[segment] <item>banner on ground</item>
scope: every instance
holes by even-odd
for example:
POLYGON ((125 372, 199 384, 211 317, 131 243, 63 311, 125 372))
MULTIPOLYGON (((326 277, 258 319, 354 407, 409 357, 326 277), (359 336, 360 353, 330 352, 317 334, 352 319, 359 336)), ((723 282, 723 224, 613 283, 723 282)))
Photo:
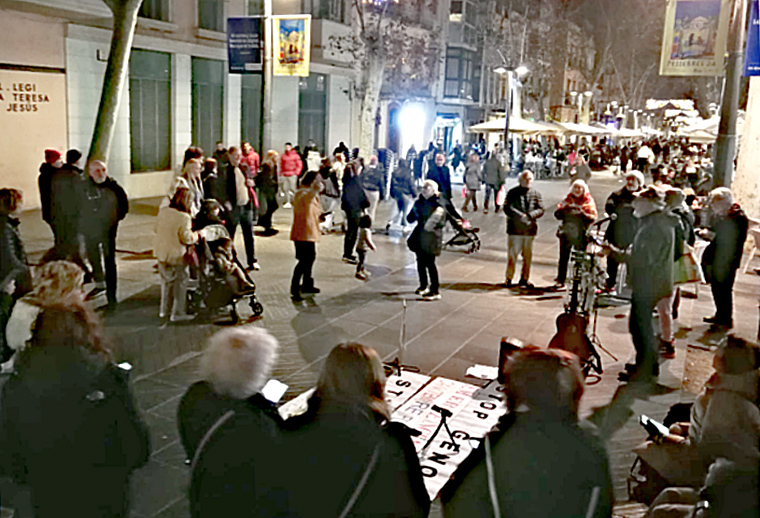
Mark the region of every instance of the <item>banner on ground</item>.
POLYGON ((263 51, 263 17, 238 17, 236 18, 228 18, 227 25, 228 65, 230 74, 247 74, 258 72, 262 63, 263 51))
POLYGON ((293 76, 308 77, 309 73, 310 51, 310 29, 311 15, 292 15, 290 16, 279 16, 273 17, 273 34, 275 42, 273 48, 273 75, 278 76, 293 76))
POLYGON ((760 0, 752 0, 750 19, 748 27, 747 43, 745 55, 744 72, 744 76, 760 76, 760 0))
POLYGON ((728 27, 731 10, 731 0, 669 0, 666 11, 663 44, 661 52, 660 75, 677 76, 719 76, 724 74, 724 63, 727 46, 728 27))

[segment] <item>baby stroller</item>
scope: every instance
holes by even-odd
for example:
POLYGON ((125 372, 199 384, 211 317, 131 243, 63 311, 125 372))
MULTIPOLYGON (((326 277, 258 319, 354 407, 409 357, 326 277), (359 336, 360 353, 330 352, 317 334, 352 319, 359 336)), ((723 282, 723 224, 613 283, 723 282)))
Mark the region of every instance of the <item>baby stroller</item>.
MULTIPOLYGON (((196 246, 198 258, 198 281, 195 289, 189 291, 189 308, 198 312, 206 311, 210 313, 227 308, 233 324, 237 323, 240 319, 237 309, 237 301, 247 299, 254 317, 260 316, 263 312, 263 307, 257 299, 254 291, 249 291, 243 294, 239 293, 230 286, 227 281, 227 273, 221 270, 215 259, 215 254, 221 242, 231 239, 227 230, 223 225, 216 224, 207 226, 200 231, 201 236, 196 246)), ((234 259, 236 265, 245 273, 235 254, 234 259)), ((245 274, 247 281, 253 283, 249 276, 245 274)))
POLYGON ((459 220, 455 218, 449 218, 450 221, 455 231, 455 235, 446 242, 444 246, 453 247, 466 247, 465 253, 474 253, 480 249, 480 240, 478 236, 479 228, 470 227, 470 222, 465 220, 459 220))

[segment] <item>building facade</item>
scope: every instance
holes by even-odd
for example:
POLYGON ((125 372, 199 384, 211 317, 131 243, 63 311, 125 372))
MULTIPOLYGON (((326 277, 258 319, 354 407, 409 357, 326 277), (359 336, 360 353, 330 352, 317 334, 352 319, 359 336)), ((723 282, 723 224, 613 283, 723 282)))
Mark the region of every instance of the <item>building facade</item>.
MULTIPOLYGON (((260 152, 262 73, 242 75, 227 73, 226 17, 263 14, 263 0, 144 0, 136 29, 127 82, 121 99, 108 170, 133 198, 165 195, 174 175, 178 172, 185 148, 199 144, 210 154, 218 140, 229 146, 248 139, 260 152)), ((37 173, 47 147, 64 151, 74 147, 87 154, 92 136, 111 41, 112 13, 101 0, 20 0, 0 9, 0 185, 23 189, 28 207, 38 206, 37 173)), ((351 92, 354 73, 349 60, 328 50, 330 35, 348 33, 347 0, 273 0, 273 14, 312 14, 312 61, 309 77, 274 77, 272 143, 280 151, 286 141, 298 144, 313 139, 321 149, 331 149, 341 140, 349 142, 355 138, 357 108, 351 92)))

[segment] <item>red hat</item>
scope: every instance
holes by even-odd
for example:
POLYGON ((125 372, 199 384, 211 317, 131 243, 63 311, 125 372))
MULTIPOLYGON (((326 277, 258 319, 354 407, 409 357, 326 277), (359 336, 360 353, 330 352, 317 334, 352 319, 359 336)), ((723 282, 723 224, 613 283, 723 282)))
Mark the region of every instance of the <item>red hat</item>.
POLYGON ((60 159, 62 155, 59 151, 52 149, 46 149, 44 153, 45 153, 45 162, 49 164, 53 164, 60 159))

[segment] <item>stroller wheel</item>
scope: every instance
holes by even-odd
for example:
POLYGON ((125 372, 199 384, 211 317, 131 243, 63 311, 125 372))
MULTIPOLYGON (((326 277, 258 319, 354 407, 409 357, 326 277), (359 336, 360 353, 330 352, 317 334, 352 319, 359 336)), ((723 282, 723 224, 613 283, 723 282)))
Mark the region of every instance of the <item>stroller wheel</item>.
POLYGON ((240 318, 235 305, 234 304, 230 310, 230 314, 231 322, 234 325, 240 322, 240 318))
POLYGON ((259 301, 254 298, 251 298, 249 305, 252 311, 253 316, 256 317, 260 316, 263 313, 264 309, 262 305, 259 301))

